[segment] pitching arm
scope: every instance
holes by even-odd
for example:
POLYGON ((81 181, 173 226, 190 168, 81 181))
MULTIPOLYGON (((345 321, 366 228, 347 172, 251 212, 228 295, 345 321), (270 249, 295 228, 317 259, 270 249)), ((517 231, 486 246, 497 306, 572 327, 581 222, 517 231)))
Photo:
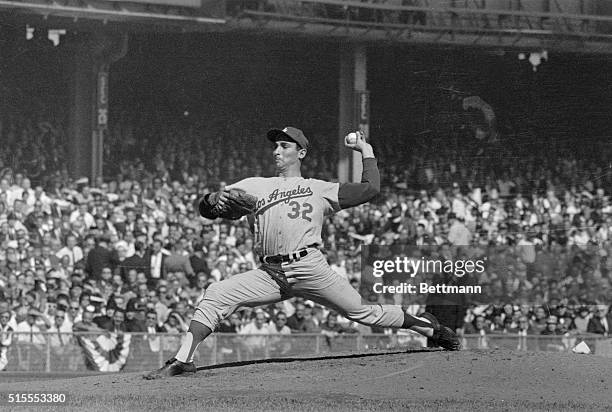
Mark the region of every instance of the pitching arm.
POLYGON ((357 132, 358 140, 354 143, 349 142, 348 135, 345 139, 345 146, 362 153, 363 167, 361 183, 345 183, 340 185, 338 195, 339 204, 341 209, 353 207, 370 201, 380 193, 380 175, 372 146, 366 142, 362 132, 357 132))
POLYGON ((340 185, 338 195, 339 203, 341 208, 344 209, 356 206, 370 201, 380 193, 380 174, 377 166, 377 162, 375 158, 363 158, 363 170, 361 183, 345 183, 340 185))

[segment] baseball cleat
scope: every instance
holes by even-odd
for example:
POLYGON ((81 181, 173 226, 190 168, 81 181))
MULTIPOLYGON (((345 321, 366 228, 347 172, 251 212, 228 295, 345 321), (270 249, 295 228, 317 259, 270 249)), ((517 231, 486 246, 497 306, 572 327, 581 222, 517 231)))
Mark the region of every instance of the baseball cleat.
POLYGON ((186 363, 179 361, 174 358, 172 358, 165 362, 164 366, 143 376, 143 378, 149 380, 158 379, 175 376, 181 376, 192 375, 196 373, 196 368, 193 362, 186 363))
POLYGON ((430 339, 434 345, 441 347, 447 350, 454 351, 459 350, 461 345, 459 337, 449 328, 443 325, 441 325, 435 316, 429 313, 425 312, 421 316, 431 322, 433 329, 433 335, 430 339))

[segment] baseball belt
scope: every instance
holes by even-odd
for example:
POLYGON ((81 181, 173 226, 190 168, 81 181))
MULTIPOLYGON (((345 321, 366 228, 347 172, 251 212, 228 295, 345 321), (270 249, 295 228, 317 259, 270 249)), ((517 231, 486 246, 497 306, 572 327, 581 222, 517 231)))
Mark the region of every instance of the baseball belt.
POLYGON ((267 255, 260 257, 260 262, 264 264, 275 264, 290 263, 291 261, 298 260, 307 255, 308 253, 307 249, 303 249, 289 254, 283 255, 267 255))
POLYGON ((291 286, 287 279, 284 271, 281 265, 283 263, 289 263, 293 261, 298 261, 309 253, 308 248, 316 247, 318 244, 313 244, 292 253, 283 255, 282 254, 276 255, 266 255, 259 258, 262 265, 260 268, 266 272, 279 286, 282 297, 287 298, 292 296, 291 286))
POLYGON ((288 254, 270 255, 261 256, 259 260, 264 264, 276 264, 289 263, 293 261, 298 261, 309 253, 307 249, 310 248, 315 248, 318 246, 316 243, 307 246, 294 252, 288 254))

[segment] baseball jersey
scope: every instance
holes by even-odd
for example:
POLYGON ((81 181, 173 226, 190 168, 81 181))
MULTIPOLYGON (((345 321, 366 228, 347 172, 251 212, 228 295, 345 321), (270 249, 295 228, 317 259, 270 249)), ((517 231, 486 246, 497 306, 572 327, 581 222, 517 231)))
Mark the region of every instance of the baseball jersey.
POLYGON ((313 244, 322 244, 321 231, 325 217, 340 210, 340 206, 338 198, 340 184, 314 179, 308 179, 301 177, 272 177, 268 178, 258 177, 244 179, 227 187, 229 189, 240 189, 257 197, 258 201, 255 213, 253 214, 255 243, 259 253, 266 255, 287 254, 313 244))

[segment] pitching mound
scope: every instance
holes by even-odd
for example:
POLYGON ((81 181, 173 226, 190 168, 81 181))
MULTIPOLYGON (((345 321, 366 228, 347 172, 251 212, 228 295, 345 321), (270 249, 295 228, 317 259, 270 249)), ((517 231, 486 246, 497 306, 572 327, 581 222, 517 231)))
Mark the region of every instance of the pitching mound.
POLYGON ((257 410, 394 410, 517 410, 610 410, 612 406, 612 358, 564 353, 528 353, 497 350, 483 351, 470 350, 458 352, 429 351, 386 354, 369 354, 208 368, 201 368, 195 376, 151 381, 144 381, 139 374, 119 374, 3 385, 3 406, 6 406, 6 392, 62 392, 67 394, 67 402, 62 409, 85 410, 215 410, 234 411, 257 410))

